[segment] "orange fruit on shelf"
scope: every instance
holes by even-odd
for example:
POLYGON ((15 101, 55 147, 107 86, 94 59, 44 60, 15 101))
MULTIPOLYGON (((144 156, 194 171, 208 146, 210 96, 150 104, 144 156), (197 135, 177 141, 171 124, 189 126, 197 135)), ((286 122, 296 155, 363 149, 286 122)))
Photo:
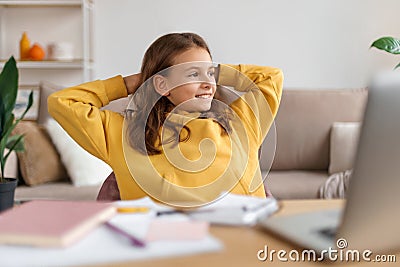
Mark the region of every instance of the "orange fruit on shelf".
POLYGON ((43 60, 45 57, 45 52, 43 48, 37 43, 36 43, 30 48, 29 53, 29 59, 34 60, 43 60))

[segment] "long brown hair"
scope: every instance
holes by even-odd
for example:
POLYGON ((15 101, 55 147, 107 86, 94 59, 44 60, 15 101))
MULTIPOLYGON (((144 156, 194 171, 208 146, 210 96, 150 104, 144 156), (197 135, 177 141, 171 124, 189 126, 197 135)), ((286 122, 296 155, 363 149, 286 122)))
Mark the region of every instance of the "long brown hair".
MULTIPOLYGON (((126 118, 128 122, 127 129, 128 140, 131 146, 144 154, 153 155, 160 154, 159 144, 161 144, 160 127, 167 127, 175 133, 178 142, 187 140, 190 135, 190 131, 186 125, 182 127, 188 132, 183 139, 174 125, 168 124, 164 124, 169 112, 174 108, 174 104, 165 96, 161 96, 156 93, 145 90, 139 90, 132 96, 136 106, 135 110, 126 109, 126 118)), ((152 43, 145 53, 142 63, 141 70, 141 84, 147 85, 144 82, 161 71, 171 67, 176 56, 192 48, 200 48, 204 49, 211 55, 209 48, 203 38, 196 34, 192 33, 170 33, 160 37, 152 43)), ((224 128, 230 130, 228 118, 222 119, 224 128)), ((155 90, 149 86, 149 90, 155 90)))

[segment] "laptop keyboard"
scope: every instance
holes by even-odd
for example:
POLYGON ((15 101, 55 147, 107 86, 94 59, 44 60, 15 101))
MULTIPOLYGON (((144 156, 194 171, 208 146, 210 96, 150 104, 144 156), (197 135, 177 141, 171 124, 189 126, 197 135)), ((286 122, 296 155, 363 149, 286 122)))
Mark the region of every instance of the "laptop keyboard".
POLYGON ((330 239, 334 239, 336 235, 337 232, 337 228, 335 227, 328 227, 330 228, 325 228, 318 231, 321 234, 325 237, 329 238, 330 239))

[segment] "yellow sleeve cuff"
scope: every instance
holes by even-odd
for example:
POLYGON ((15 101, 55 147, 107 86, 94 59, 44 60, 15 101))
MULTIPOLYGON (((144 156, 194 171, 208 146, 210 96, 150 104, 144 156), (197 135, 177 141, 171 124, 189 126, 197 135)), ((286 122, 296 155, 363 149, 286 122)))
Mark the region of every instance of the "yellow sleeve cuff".
POLYGON ((234 84, 232 84, 232 81, 234 81, 235 76, 237 72, 234 70, 239 70, 238 66, 224 64, 220 64, 219 66, 218 83, 218 84, 230 86, 234 86, 234 84))
POLYGON ((106 93, 108 100, 111 101, 128 96, 127 89, 125 85, 125 83, 122 76, 120 75, 104 80, 103 81, 104 89, 106 93))
POLYGON ((245 92, 248 91, 253 87, 253 82, 244 74, 246 73, 242 73, 242 65, 233 65, 221 64, 219 67, 218 83, 219 85, 235 87, 233 88, 237 91, 245 92))

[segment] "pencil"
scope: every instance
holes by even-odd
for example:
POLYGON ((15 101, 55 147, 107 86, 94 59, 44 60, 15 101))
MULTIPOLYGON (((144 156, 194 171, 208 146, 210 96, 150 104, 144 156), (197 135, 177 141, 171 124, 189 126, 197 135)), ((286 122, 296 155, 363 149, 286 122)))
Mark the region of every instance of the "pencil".
POLYGON ((120 213, 144 213, 149 211, 150 209, 147 207, 117 207, 117 212, 120 213))
POLYGON ((138 247, 145 247, 145 242, 141 240, 129 233, 114 225, 109 222, 106 222, 105 225, 111 230, 124 236, 129 239, 132 245, 138 247))

